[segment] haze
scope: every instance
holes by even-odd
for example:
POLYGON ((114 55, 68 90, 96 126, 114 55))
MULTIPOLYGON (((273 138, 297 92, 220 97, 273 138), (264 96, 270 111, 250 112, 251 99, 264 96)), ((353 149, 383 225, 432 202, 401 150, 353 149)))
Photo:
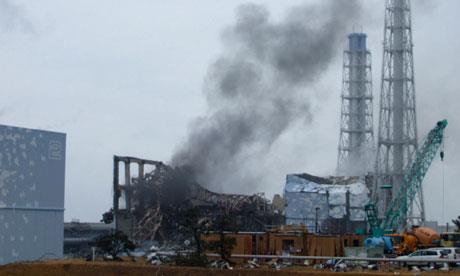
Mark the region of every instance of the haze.
MULTIPOLYGON (((202 85, 210 66, 226 49, 222 43, 222 31, 236 22, 235 11, 244 1, 96 1, 14 1, 1 0, 0 5, 0 78, 2 85, 1 124, 52 130, 67 133, 66 204, 65 219, 77 218, 83 221, 99 221, 102 213, 112 206, 112 158, 113 154, 136 156, 149 159, 168 161, 187 138, 190 122, 208 111, 202 85)), ((460 64, 457 53, 460 46, 459 18, 460 2, 455 0, 433 1, 413 0, 413 24, 418 131, 420 140, 438 119, 449 119, 445 147, 446 157, 443 163, 437 158, 430 169, 424 183, 427 218, 444 223, 460 215, 460 206, 454 204, 460 193, 457 181, 460 176, 460 149, 456 142, 460 134, 458 100, 459 86, 457 81, 460 64), (443 179, 446 205, 443 212, 443 179)), ((312 97, 308 97, 311 116, 308 122, 300 121, 292 125, 270 145, 270 158, 263 159, 255 170, 265 172, 264 181, 255 185, 254 192, 265 192, 269 197, 282 191, 286 173, 305 172, 321 175, 333 174, 336 166, 343 50, 348 32, 353 32, 352 28, 343 33, 342 46, 337 48, 331 63, 311 85, 312 97)), ((384 3, 377 0, 360 0, 363 10, 361 19, 356 18, 355 31, 365 31, 368 35, 369 48, 372 53, 375 106, 374 111, 377 126, 381 67, 384 3)), ((274 22, 281 19, 292 6, 320 1, 291 1, 287 3, 273 0, 250 2, 265 6, 274 22)), ((224 186, 221 191, 232 190, 224 186)))

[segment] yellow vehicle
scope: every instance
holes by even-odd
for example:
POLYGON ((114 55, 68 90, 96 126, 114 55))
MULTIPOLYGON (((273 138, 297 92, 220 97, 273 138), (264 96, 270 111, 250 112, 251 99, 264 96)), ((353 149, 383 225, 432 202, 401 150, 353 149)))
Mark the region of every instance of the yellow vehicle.
POLYGON ((393 234, 386 234, 383 236, 389 237, 391 238, 393 246, 394 252, 398 255, 402 255, 405 253, 404 238, 403 234, 395 233, 391 233, 393 234))
POLYGON ((397 233, 389 234, 385 234, 385 236, 391 237, 393 244, 396 255, 405 255, 414 252, 418 249, 430 248, 431 247, 439 246, 440 235, 433 229, 426 227, 412 227, 412 229, 401 234, 397 233))
POLYGON ((444 247, 460 247, 460 232, 446 232, 441 234, 441 246, 444 247))

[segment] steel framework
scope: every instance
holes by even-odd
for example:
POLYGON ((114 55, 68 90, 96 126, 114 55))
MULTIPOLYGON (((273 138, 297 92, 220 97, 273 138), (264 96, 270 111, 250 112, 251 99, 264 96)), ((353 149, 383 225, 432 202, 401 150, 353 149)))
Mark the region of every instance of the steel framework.
MULTIPOLYGON (((378 207, 381 216, 390 208, 389 203, 396 198, 397 191, 403 190, 404 174, 412 162, 417 148, 416 103, 415 95, 412 33, 410 0, 386 0, 384 32, 383 55, 378 136, 375 185, 373 191, 374 200, 380 202, 378 207)), ((425 222, 425 217, 422 186, 419 186, 416 197, 408 212, 408 220, 404 226, 409 222, 413 224, 425 222)))
POLYGON ((341 121, 339 143, 338 148, 337 171, 337 175, 352 176, 363 175, 372 170, 371 162, 374 142, 373 127, 373 103, 372 86, 371 63, 371 53, 367 50, 366 41, 366 34, 362 33, 353 33, 348 36, 348 49, 344 51, 343 66, 343 77, 341 101, 341 121))
MULTIPOLYGON (((414 161, 410 165, 404 176, 404 183, 391 202, 387 210, 383 219, 378 219, 376 207, 373 202, 365 206, 366 214, 374 236, 382 236, 385 231, 404 230, 400 229, 407 221, 407 215, 419 189, 422 185, 423 180, 431 164, 442 145, 443 141, 445 128, 447 127, 447 120, 438 121, 434 128, 427 135, 421 148, 417 150, 414 161)), ((443 157, 443 152, 441 149, 441 161, 443 157)))

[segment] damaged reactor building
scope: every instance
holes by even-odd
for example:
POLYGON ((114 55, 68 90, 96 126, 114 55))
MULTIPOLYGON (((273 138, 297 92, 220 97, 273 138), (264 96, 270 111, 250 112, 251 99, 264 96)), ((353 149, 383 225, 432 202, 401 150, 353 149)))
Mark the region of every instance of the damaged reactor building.
POLYGON ((369 196, 370 192, 368 187, 372 182, 371 177, 333 177, 323 178, 304 173, 305 174, 287 174, 284 192, 286 224, 291 225, 306 225, 310 232, 334 234, 353 233, 366 228, 366 218, 364 207, 369 201, 369 196))
POLYGON ((237 231, 265 231, 269 228, 284 225, 305 225, 310 233, 339 234, 354 233, 366 230, 366 221, 364 206, 369 200, 369 187, 372 182, 372 177, 333 177, 323 178, 304 173, 287 175, 283 199, 276 195, 273 201, 269 201, 262 193, 250 195, 215 193, 202 186, 194 180, 193 174, 185 168, 174 168, 161 162, 132 157, 114 156, 114 183, 113 214, 115 228, 127 234, 136 241, 173 241, 181 239, 180 219, 187 209, 198 208, 203 217, 213 221, 223 212, 230 212, 238 223, 237 231))
POLYGON ((229 212, 238 223, 238 231, 263 231, 267 225, 280 225, 284 223, 284 218, 279 210, 265 198, 263 194, 244 195, 236 194, 222 194, 213 192, 205 188, 195 181, 192 173, 186 168, 175 168, 158 161, 147 160, 133 157, 114 156, 114 181, 113 216, 116 230, 122 231, 136 241, 177 241, 181 239, 180 220, 186 210, 197 207, 203 218, 213 222, 223 212, 229 212))

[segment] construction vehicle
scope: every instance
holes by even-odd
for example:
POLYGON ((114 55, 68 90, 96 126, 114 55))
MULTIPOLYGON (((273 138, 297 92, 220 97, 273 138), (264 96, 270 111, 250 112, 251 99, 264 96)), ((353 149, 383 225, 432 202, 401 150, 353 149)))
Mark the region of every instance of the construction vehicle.
MULTIPOLYGON (((419 191, 423 180, 435 156, 442 144, 444 135, 444 130, 447 125, 447 120, 438 121, 434 128, 427 135, 421 148, 416 152, 414 160, 405 174, 403 183, 395 197, 391 201, 388 209, 381 220, 378 215, 376 198, 365 206, 365 210, 374 242, 379 239, 383 240, 384 244, 388 243, 387 239, 391 239, 391 235, 396 233, 407 224, 407 216, 409 209, 412 205, 417 192, 419 191)), ((408 232, 401 234, 402 238, 399 251, 413 250, 425 242, 434 241, 436 237, 439 239, 439 233, 437 237, 433 229, 422 227, 418 227, 420 228, 412 233, 408 232)), ((445 153, 441 151, 440 155, 442 161, 445 153)))
POLYGON ((393 247, 394 251, 397 255, 405 255, 413 252, 419 249, 434 247, 440 245, 440 236, 438 232, 432 228, 424 227, 413 226, 412 229, 404 231, 403 233, 393 233, 383 235, 386 237, 390 237, 393 243, 393 247))

